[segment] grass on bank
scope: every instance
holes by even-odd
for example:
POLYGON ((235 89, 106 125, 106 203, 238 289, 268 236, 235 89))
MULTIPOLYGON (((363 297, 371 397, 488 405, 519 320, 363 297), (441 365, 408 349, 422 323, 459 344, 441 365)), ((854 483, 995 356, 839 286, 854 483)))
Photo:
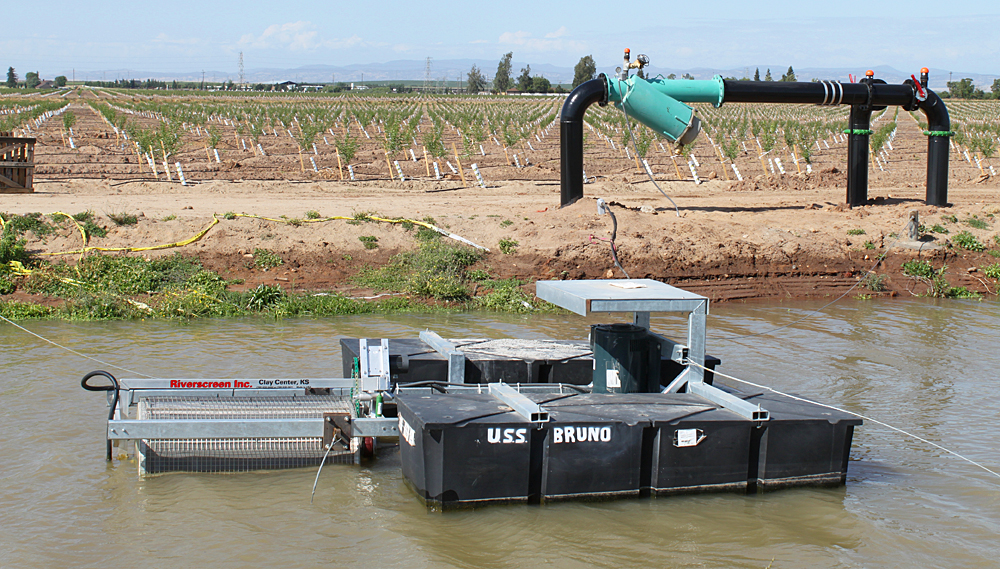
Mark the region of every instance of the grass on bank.
MULTIPOLYGON (((273 317, 314 316, 472 309, 521 313, 554 308, 524 293, 521 281, 494 279, 486 270, 470 268, 484 259, 482 253, 472 248, 446 242, 429 234, 413 233, 419 248, 393 256, 384 267, 364 267, 355 278, 355 283, 383 292, 400 293, 374 302, 350 298, 338 293, 289 292, 276 285, 262 285, 247 291, 229 290, 234 283, 203 267, 198 259, 180 254, 150 259, 136 256, 89 254, 73 265, 65 261, 48 262, 28 254, 24 234, 30 230, 35 236, 51 234, 69 218, 51 221, 39 215, 15 216, 3 214, 5 225, 0 240, 0 294, 10 294, 18 290, 57 299, 49 305, 0 299, 0 314, 9 319, 58 318, 76 320, 219 317, 262 315, 273 317), (29 274, 14 270, 19 263, 29 274)), ((256 249, 252 266, 263 271, 283 263, 273 251, 256 249)), ((98 228, 91 211, 73 217, 85 228, 89 223, 98 228)))

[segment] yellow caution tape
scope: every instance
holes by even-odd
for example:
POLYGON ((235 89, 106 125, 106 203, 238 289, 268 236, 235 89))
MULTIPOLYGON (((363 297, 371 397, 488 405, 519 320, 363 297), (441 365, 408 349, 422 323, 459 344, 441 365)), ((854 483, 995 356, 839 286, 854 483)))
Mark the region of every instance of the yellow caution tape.
MULTIPOLYGON (((22 262, 14 261, 10 261, 6 264, 13 275, 26 277, 32 275, 34 271, 23 266, 22 262)), ((79 287, 83 285, 84 283, 80 281, 65 277, 55 277, 60 281, 66 284, 79 287)))
POLYGON ((159 250, 185 246, 198 241, 204 237, 212 227, 219 223, 219 219, 213 216, 213 221, 198 233, 190 238, 179 242, 163 244, 145 247, 84 247, 80 250, 51 253, 42 253, 39 255, 52 256, 79 254, 93 251, 112 252, 137 252, 159 250))
POLYGON ((359 221, 375 221, 396 224, 409 223, 430 229, 445 236, 467 244, 473 247, 489 252, 488 248, 479 245, 471 241, 426 222, 404 218, 385 218, 373 216, 358 217, 342 216, 333 216, 321 218, 300 220, 281 219, 271 218, 249 214, 236 213, 238 214, 232 214, 236 217, 241 217, 265 220, 280 223, 295 225, 303 223, 311 223, 324 222, 336 220, 359 221))

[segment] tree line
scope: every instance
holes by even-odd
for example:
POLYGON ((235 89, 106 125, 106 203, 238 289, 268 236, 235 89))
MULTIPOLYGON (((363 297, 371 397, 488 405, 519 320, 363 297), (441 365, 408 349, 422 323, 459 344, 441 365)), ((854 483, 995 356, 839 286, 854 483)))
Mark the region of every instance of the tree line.
MULTIPOLYGON (((34 89, 38 87, 42 82, 38 72, 27 72, 23 82, 19 80, 18 76, 13 66, 9 67, 4 85, 9 88, 22 88, 34 89)), ((58 76, 53 81, 56 87, 62 87, 66 85, 68 79, 64 76, 58 76)))

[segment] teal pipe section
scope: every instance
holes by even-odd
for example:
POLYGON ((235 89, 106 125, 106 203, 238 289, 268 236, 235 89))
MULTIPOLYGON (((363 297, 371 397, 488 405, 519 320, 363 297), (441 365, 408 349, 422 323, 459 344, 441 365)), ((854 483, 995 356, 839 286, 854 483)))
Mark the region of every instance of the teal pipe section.
POLYGON ((613 102, 617 108, 623 109, 627 115, 671 140, 683 144, 690 144, 698 134, 700 122, 694 115, 694 110, 683 102, 708 102, 717 107, 722 104, 724 87, 721 77, 706 81, 652 79, 648 80, 632 76, 625 80, 611 78, 607 79, 608 101, 613 102))
POLYGON ((724 82, 721 76, 716 75, 710 80, 672 80, 657 78, 646 80, 633 75, 625 81, 608 77, 608 100, 618 105, 622 98, 622 94, 637 83, 644 82, 661 93, 678 101, 686 103, 710 103, 717 108, 723 104, 724 98, 724 82))

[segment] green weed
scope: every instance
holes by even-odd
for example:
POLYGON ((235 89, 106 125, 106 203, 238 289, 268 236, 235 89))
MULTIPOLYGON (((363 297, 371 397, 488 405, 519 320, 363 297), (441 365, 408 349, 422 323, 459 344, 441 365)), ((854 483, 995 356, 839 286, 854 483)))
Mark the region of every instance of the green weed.
POLYGON ((466 284, 469 280, 466 274, 467 268, 481 259, 481 254, 476 250, 462 246, 450 244, 436 240, 423 242, 418 250, 401 253, 392 257, 386 265, 380 268, 365 267, 352 279, 359 284, 381 290, 403 292, 443 300, 454 300, 467 298, 469 294, 466 284))
POLYGON ((365 249, 372 250, 378 248, 378 239, 376 236, 372 236, 359 236, 358 238, 364 245, 365 249))
POLYGON ((992 263, 994 264, 982 267, 982 271, 986 277, 1000 280, 1000 263, 992 263))
POLYGON ((305 213, 306 220, 307 219, 319 219, 322 217, 320 213, 319 212, 314 210, 310 210, 305 213))
POLYGON ((162 221, 166 222, 174 220, 178 217, 177 216, 173 214, 166 216, 162 218, 162 221))
POLYGON ((865 230, 860 228, 853 228, 847 230, 847 234, 850 235, 863 235, 865 234, 865 230))
POLYGON ((516 253, 517 248, 519 244, 516 240, 506 238, 502 238, 498 243, 501 253, 509 255, 516 253))
POLYGON ((282 265, 284 262, 280 256, 273 252, 267 249, 255 248, 253 252, 253 266, 263 270, 267 270, 282 265))
POLYGON ((966 220, 966 224, 976 229, 985 230, 989 228, 989 224, 984 220, 978 218, 977 216, 973 215, 972 217, 966 220))
POLYGON ((885 282, 887 278, 885 275, 879 275, 874 272, 868 272, 862 280, 860 284, 873 292, 883 292, 887 289, 885 282))
POLYGON ((112 220, 116 224, 120 226, 134 225, 138 223, 138 217, 133 214, 125 212, 112 212, 106 214, 108 218, 112 220))
POLYGON ((986 246, 979 242, 977 238, 967 231, 962 231, 951 238, 951 242, 958 247, 971 251, 978 252, 986 251, 986 246))

